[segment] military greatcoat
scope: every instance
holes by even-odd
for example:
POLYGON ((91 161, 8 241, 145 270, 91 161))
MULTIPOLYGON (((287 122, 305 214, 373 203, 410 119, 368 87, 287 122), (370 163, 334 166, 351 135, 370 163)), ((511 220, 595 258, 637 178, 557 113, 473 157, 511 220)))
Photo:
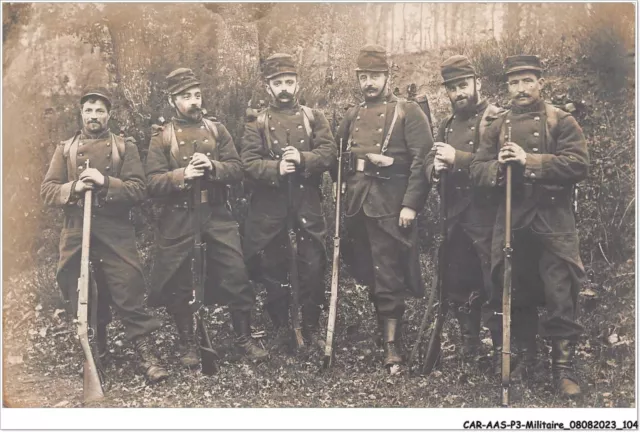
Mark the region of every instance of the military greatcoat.
POLYGON ((84 196, 74 193, 75 183, 88 162, 105 176, 105 185, 94 190, 91 231, 91 260, 94 265, 100 300, 98 307, 98 321, 106 325, 111 319, 109 305, 112 301, 126 329, 126 337, 130 339, 151 332, 160 326, 160 322, 146 313, 144 309, 145 283, 136 247, 134 227, 130 219, 130 209, 146 197, 144 171, 133 138, 122 139, 107 131, 97 138, 91 138, 79 132, 73 137, 57 146, 41 187, 41 195, 46 205, 64 209, 64 219, 59 248, 60 254, 57 272, 57 281, 75 316, 77 305, 77 280, 79 276, 82 236, 84 196))
POLYGON ((326 232, 326 225, 322 209, 322 193, 320 188, 323 174, 334 164, 337 157, 337 149, 327 120, 322 112, 295 104, 289 108, 271 105, 254 121, 246 124, 241 153, 246 179, 252 192, 243 240, 245 258, 252 268, 259 268, 260 275, 255 277, 276 282, 268 285, 268 303, 275 302, 287 294, 285 290, 278 289, 286 280, 288 269, 287 241, 285 234, 288 215, 292 210, 298 236, 298 251, 300 271, 301 303, 322 303, 324 296, 324 270, 326 259, 324 239, 326 232), (293 183, 292 203, 289 203, 289 176, 280 176, 279 167, 283 150, 288 144, 300 150, 301 162, 291 179, 293 183), (262 262, 255 265, 255 259, 259 254, 262 262), (287 144, 287 130, 289 135, 287 144))
MULTIPOLYGON (((446 259, 448 271, 445 277, 449 295, 454 301, 467 302, 472 294, 480 295, 484 293, 490 295, 491 283, 490 277, 491 259, 491 238, 497 210, 498 196, 495 188, 474 187, 471 181, 469 168, 480 143, 481 136, 492 123, 497 119, 500 109, 484 100, 477 104, 475 110, 468 114, 456 113, 440 124, 435 141, 449 143, 455 150, 454 165, 447 174, 447 189, 446 193, 448 237, 449 245, 446 259), (464 232, 453 236, 458 229, 464 232)), ((434 176, 434 160, 436 151, 433 147, 425 160, 425 167, 428 180, 437 186, 438 181, 434 176)))
POLYGON ((424 292, 419 267, 417 248, 417 223, 410 229, 399 228, 399 215, 403 207, 408 207, 419 213, 423 207, 428 193, 428 183, 424 173, 424 160, 433 143, 429 121, 418 105, 413 102, 401 101, 392 94, 375 102, 365 102, 349 110, 338 130, 336 140, 343 139, 357 159, 366 159, 368 153, 381 154, 391 125, 395 121, 384 155, 393 158, 393 164, 383 167, 355 162, 365 167, 362 171, 355 169, 346 179, 345 215, 350 247, 345 250, 347 256, 351 252, 352 271, 359 280, 373 287, 375 304, 381 314, 391 317, 401 315, 404 310, 404 288, 420 295, 424 292))
MULTIPOLYGON (((507 128, 511 126, 511 140, 523 148, 527 154, 525 168, 513 165, 512 218, 514 261, 514 280, 540 280, 539 289, 546 305, 548 318, 543 324, 543 336, 566 338, 573 338, 580 334, 581 326, 575 322, 577 295, 585 278, 585 272, 579 253, 579 244, 572 204, 572 191, 575 184, 586 178, 588 173, 589 159, 585 137, 579 125, 571 115, 541 101, 532 106, 524 108, 514 107, 487 129, 471 167, 473 181, 482 186, 502 188, 504 182, 503 173, 497 158, 500 147, 507 137, 507 128), (517 263, 515 256, 518 252, 525 253, 535 248, 538 252, 535 257, 527 257, 517 263), (532 272, 525 277, 517 276, 523 269, 532 272), (533 240, 526 243, 517 241, 521 236, 533 240), (552 124, 550 112, 556 120, 552 124)), ((495 224, 492 248, 492 275, 497 292, 501 286, 504 239, 504 200, 502 198, 495 224)), ((536 298, 535 287, 528 287, 524 293, 515 286, 513 306, 534 304, 536 298)), ((494 306, 499 307, 501 293, 495 292, 492 299, 494 306)))
POLYGON ((192 181, 185 180, 184 173, 192 155, 197 151, 209 157, 214 169, 203 176, 202 187, 205 192, 201 198, 201 226, 203 238, 207 245, 207 264, 208 276, 206 280, 205 302, 209 304, 213 302, 227 303, 232 310, 251 310, 254 297, 244 265, 237 223, 226 205, 225 190, 227 184, 240 182, 242 178, 242 165, 230 134, 222 124, 204 119, 196 122, 173 118, 162 130, 153 133, 146 162, 147 186, 150 196, 161 204, 162 209, 158 222, 156 246, 157 250, 151 275, 151 291, 148 304, 155 306, 165 305, 170 313, 181 313, 192 297, 192 277, 190 271, 190 259, 194 245, 193 204, 192 181))

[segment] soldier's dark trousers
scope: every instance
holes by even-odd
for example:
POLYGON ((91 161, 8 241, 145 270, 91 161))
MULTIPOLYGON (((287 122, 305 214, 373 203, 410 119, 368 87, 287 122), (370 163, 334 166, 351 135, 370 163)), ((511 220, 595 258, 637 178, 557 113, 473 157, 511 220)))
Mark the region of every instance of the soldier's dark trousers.
MULTIPOLYGON (((299 283, 300 291, 300 305, 307 310, 318 307, 324 303, 325 298, 324 272, 326 261, 326 254, 317 241, 303 231, 299 231, 297 235, 299 283)), ((259 261, 260 271, 264 281, 267 292, 266 307, 276 304, 286 304, 290 295, 287 285, 290 266, 290 258, 288 232, 283 229, 267 246, 261 253, 259 261)))
POLYGON ((377 219, 369 217, 362 211, 347 220, 349 237, 353 250, 353 258, 359 274, 363 276, 358 278, 370 283, 374 302, 378 313, 381 317, 392 318, 401 318, 404 313, 406 292, 405 285, 405 261, 408 255, 400 241, 381 228, 377 219), (368 271, 370 277, 365 276, 368 271))
MULTIPOLYGON (((512 333, 518 340, 537 333, 538 321, 537 306, 546 305, 546 317, 541 323, 541 336, 553 339, 577 339, 583 327, 576 323, 576 308, 569 263, 544 248, 540 241, 540 234, 530 227, 513 231, 512 293, 512 333)), ((497 269, 499 282, 490 301, 491 309, 501 311, 502 293, 503 264, 497 269)), ((502 319, 501 315, 492 315, 486 322, 492 333, 501 334, 502 319)))
POLYGON ((461 224, 457 224, 452 230, 448 238, 446 262, 446 273, 445 277, 447 292, 450 299, 457 303, 466 303, 479 309, 485 293, 483 272, 478 254, 473 242, 461 224))
MULTIPOLYGON (((255 296, 247 274, 239 236, 228 236, 229 224, 221 224, 211 221, 201 235, 206 245, 206 260, 207 276, 205 280, 205 302, 208 304, 213 302, 228 305, 230 311, 240 311, 251 312, 254 302, 255 296)), ((173 315, 188 313, 189 309, 189 303, 193 298, 193 289, 191 267, 191 258, 189 257, 180 266, 165 285, 163 295, 167 312, 173 315)), ((234 223, 233 229, 237 229, 234 223)))
MULTIPOLYGON (((93 236, 91 242, 91 254, 90 259, 94 269, 94 275, 98 291, 98 324, 107 325, 111 320, 110 305, 113 305, 125 328, 125 336, 128 341, 140 336, 150 333, 161 326, 161 322, 149 314, 144 307, 145 285, 143 277, 139 270, 121 258, 109 247, 93 236)), ((57 275, 59 285, 67 289, 69 305, 74 316, 77 316, 77 304, 78 300, 77 285, 80 272, 80 252, 57 275)))

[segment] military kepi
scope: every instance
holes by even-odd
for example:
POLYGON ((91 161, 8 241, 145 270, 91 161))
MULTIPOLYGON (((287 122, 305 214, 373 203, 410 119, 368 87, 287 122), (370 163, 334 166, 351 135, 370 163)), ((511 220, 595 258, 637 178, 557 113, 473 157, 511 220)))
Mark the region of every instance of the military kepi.
POLYGON ((539 57, 535 55, 514 55, 506 58, 505 63, 505 75, 517 72, 524 71, 535 71, 542 72, 543 70, 541 62, 539 57))
POLYGON ((265 81, 282 74, 297 74, 295 63, 293 58, 291 55, 283 53, 276 53, 266 59, 263 65, 263 76, 265 81))
POLYGON ((103 100, 109 110, 111 109, 112 101, 110 92, 104 87, 97 87, 93 88, 90 88, 85 91, 82 96, 80 100, 80 104, 83 105, 87 99, 92 98, 98 98, 103 100))
POLYGON ((389 66, 387 60, 387 54, 385 48, 379 45, 365 45, 360 51, 356 62, 357 66, 356 71, 388 72, 389 66))
POLYGON ((456 80, 464 78, 475 77, 476 75, 476 71, 468 58, 463 55, 453 55, 444 61, 441 66, 441 73, 443 80, 443 84, 456 80))
POLYGON ((200 81, 196 77, 192 70, 188 68, 178 68, 170 73, 166 78, 167 82, 167 87, 168 91, 171 95, 175 95, 180 93, 194 86, 200 85, 200 81))

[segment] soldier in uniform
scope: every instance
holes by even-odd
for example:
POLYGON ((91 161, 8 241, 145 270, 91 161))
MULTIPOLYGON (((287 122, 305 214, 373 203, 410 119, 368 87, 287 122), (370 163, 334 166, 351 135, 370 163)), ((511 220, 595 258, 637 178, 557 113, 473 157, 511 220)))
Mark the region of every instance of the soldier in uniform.
POLYGON ((201 209, 202 237, 206 244, 206 266, 208 270, 206 279, 205 304, 216 302, 228 304, 236 337, 236 347, 251 360, 262 360, 269 354, 253 343, 250 330, 251 312, 255 298, 245 267, 237 224, 226 205, 225 190, 227 184, 236 183, 242 180, 242 165, 230 134, 223 125, 203 117, 200 83, 191 69, 179 68, 167 75, 169 103, 175 110, 175 116, 160 130, 156 130, 151 139, 146 165, 147 185, 150 196, 157 199, 162 205, 158 228, 157 253, 151 275, 152 283, 149 304, 153 306, 164 306, 174 319, 179 334, 181 362, 186 367, 192 368, 200 364, 194 335, 193 314, 189 304, 192 298, 191 260, 194 234, 192 214, 194 197, 191 189, 196 178, 202 179, 201 209))
POLYGON ((267 290, 266 309, 277 331, 273 346, 278 349, 282 342, 288 343, 289 291, 287 287, 289 268, 287 218, 293 216, 297 235, 300 296, 302 311, 303 336, 311 345, 322 346, 317 330, 321 307, 325 300, 324 270, 326 263, 325 237, 326 229, 322 208, 321 176, 335 163, 337 152, 329 124, 323 113, 298 103, 297 96, 299 85, 294 59, 289 54, 274 54, 264 61, 263 72, 266 89, 271 98, 271 104, 257 116, 257 120, 246 125, 241 152, 246 178, 253 191, 245 227, 243 247, 247 261, 267 290), (289 187, 294 188, 289 198, 289 187))
POLYGON ((97 343, 100 358, 107 355, 107 326, 111 319, 110 303, 114 306, 125 328, 125 338, 133 342, 138 355, 139 366, 149 381, 156 382, 167 377, 168 373, 152 350, 153 344, 148 336, 162 325, 160 321, 149 314, 144 307, 145 284, 136 246, 134 228, 130 218, 130 209, 146 197, 144 171, 134 139, 114 135, 108 129, 107 124, 110 117, 111 97, 105 88, 95 88, 84 93, 80 100, 83 128, 57 147, 41 187, 41 195, 46 205, 64 209, 64 219, 60 242, 60 256, 57 273, 57 281, 73 315, 77 314, 78 295, 77 290, 82 242, 84 191, 95 190, 92 215, 90 260, 94 266, 94 275, 98 289, 97 320, 97 343))
POLYGON ((405 308, 406 288, 421 294, 423 290, 418 263, 416 214, 423 208, 428 192, 428 183, 424 173, 424 160, 433 143, 429 121, 416 103, 401 100, 391 94, 389 87, 389 66, 384 48, 376 45, 367 45, 361 49, 357 59, 356 75, 365 101, 349 110, 338 128, 336 140, 342 139, 346 150, 350 151, 348 172, 346 176, 345 223, 348 233, 344 257, 350 262, 353 275, 362 283, 368 285, 383 335, 384 365, 389 367, 403 362, 399 338, 401 322, 405 308))
MULTIPOLYGON (((506 58, 505 70, 512 107, 487 129, 471 167, 473 182, 479 185, 500 188, 504 185, 505 164, 512 164, 513 286, 514 284, 512 319, 516 345, 523 354, 523 361, 526 371, 535 364, 536 354, 535 340, 538 324, 538 295, 546 306, 547 317, 541 324, 542 336, 552 340, 552 370, 556 387, 562 395, 571 397, 580 395, 580 387, 574 372, 572 363, 576 341, 583 328, 576 322, 577 295, 586 275, 579 254, 579 243, 572 206, 572 191, 575 184, 588 176, 589 158, 585 138, 580 127, 572 116, 544 102, 540 94, 544 84, 541 62, 537 56, 518 55, 506 58)), ((502 199, 494 229, 492 249, 492 273, 495 289, 490 302, 494 311, 500 311, 503 268, 504 228, 505 207, 502 199)), ((495 343, 502 340, 501 316, 495 314, 487 323, 495 343)))
POLYGON ((491 237, 498 202, 494 199, 495 191, 487 188, 473 188, 470 179, 469 168, 479 144, 481 136, 489 125, 496 119, 500 109, 480 97, 481 82, 468 58, 461 55, 455 55, 442 62, 441 72, 446 90, 452 106, 453 114, 440 125, 434 146, 429 153, 425 163, 427 178, 433 183, 438 183, 442 172, 448 172, 446 196, 447 207, 448 245, 446 257, 442 257, 447 264, 444 284, 460 327, 463 341, 462 352, 465 357, 476 356, 481 345, 479 336, 481 316, 481 307, 485 294, 489 295, 491 291, 490 269, 491 263, 491 237))

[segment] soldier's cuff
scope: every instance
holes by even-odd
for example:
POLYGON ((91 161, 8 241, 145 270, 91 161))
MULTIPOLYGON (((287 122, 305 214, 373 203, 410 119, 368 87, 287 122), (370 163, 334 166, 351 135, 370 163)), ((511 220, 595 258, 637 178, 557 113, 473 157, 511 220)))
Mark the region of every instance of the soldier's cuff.
POLYGON ((210 161, 212 165, 212 169, 207 172, 207 177, 209 181, 214 181, 219 182, 223 181, 223 178, 219 174, 223 172, 224 168, 222 163, 216 160, 210 159, 210 161))
POLYGON ((304 153, 307 153, 305 152, 299 152, 300 154, 300 163, 298 167, 299 172, 303 174, 304 177, 308 177, 312 174, 306 171, 306 157, 304 153))
POLYGON ((471 164, 473 160, 473 153, 471 153, 459 150, 455 150, 455 155, 453 167, 453 171, 456 172, 468 171, 471 164))
POLYGON ((105 175, 104 178, 104 183, 100 188, 100 189, 97 194, 98 198, 102 199, 106 199, 107 196, 109 191, 110 185, 110 177, 105 175))
POLYGON ((490 167, 490 173, 489 178, 491 178, 491 184, 487 186, 495 186, 503 186, 505 182, 505 173, 504 166, 498 162, 497 162, 490 167))
POLYGON ((172 183, 174 188, 178 190, 184 190, 188 186, 185 182, 185 172, 186 168, 178 168, 174 170, 173 170, 171 174, 172 183))
MULTIPOLYGON (((122 191, 124 184, 123 180, 115 177, 109 177, 105 176, 105 185, 103 186, 103 190, 106 190, 106 194, 104 196, 104 202, 113 202, 115 198, 117 201, 117 195, 119 191, 122 191)), ((103 191, 101 190, 98 194, 100 198, 103 191)))
POLYGON ((546 158, 553 155, 549 155, 535 154, 527 153, 526 158, 526 163, 524 169, 524 177, 530 180, 534 180, 538 179, 543 178, 543 166, 546 158))
POLYGON ((69 182, 62 185, 60 189, 59 201, 61 205, 73 204, 77 199, 74 192, 77 181, 72 181, 74 182, 69 182))

